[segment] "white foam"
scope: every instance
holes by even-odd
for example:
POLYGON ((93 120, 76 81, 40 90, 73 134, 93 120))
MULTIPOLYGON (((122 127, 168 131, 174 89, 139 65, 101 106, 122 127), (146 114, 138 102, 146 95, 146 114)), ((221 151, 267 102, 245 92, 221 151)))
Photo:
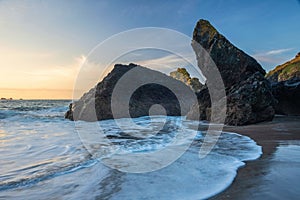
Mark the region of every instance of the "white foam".
MULTIPOLYGON (((157 171, 146 173, 133 174, 124 172, 122 182, 118 182, 118 191, 110 191, 111 199, 204 199, 210 197, 219 193, 231 185, 236 175, 238 168, 244 165, 244 161, 257 159, 261 155, 262 149, 251 138, 234 133, 226 132, 222 133, 212 152, 208 154, 205 158, 199 160, 199 150, 204 136, 199 132, 194 139, 197 141, 183 156, 171 164, 157 171)), ((152 138, 148 138, 141 140, 119 139, 111 140, 121 142, 117 151, 111 154, 111 158, 107 157, 104 159, 112 159, 120 169, 128 164, 123 162, 122 158, 129 155, 156 151, 170 145, 176 136, 177 128, 167 133, 159 134, 152 138)), ((102 121, 102 127, 107 135, 119 136, 121 130, 116 129, 113 125, 113 120, 102 121)), ((184 121, 179 123, 187 135, 193 129, 197 128, 199 123, 191 121, 185 121, 183 117, 179 119, 184 121)), ((134 119, 137 123, 145 125, 145 129, 139 131, 153 131, 147 118, 146 117, 134 119)), ((191 142, 191 138, 187 137, 183 137, 174 145, 178 145, 191 142)), ((129 133, 131 127, 124 124, 122 128, 126 127, 129 133)), ((171 121, 179 118, 167 117, 171 121)), ((153 160, 153 165, 157 164, 157 160, 153 160)), ((160 121, 154 118, 155 122, 160 121)))
MULTIPOLYGON (((0 148, 1 157, 0 174, 0 180, 12 183, 21 182, 25 178, 30 181, 37 179, 27 186, 25 181, 23 186, 1 191, 0 197, 9 197, 13 199, 20 199, 25 195, 29 199, 44 198, 85 199, 106 198, 117 199, 201 199, 210 197, 224 190, 232 183, 239 167, 245 165, 243 161, 257 159, 261 153, 261 148, 250 138, 233 133, 223 133, 212 152, 203 159, 199 159, 199 150, 203 137, 201 131, 193 138, 187 137, 192 130, 198 127, 199 122, 187 121, 180 117, 168 117, 167 120, 173 120, 176 124, 169 124, 166 130, 161 133, 139 140, 119 138, 121 132, 115 125, 112 120, 102 121, 102 127, 106 135, 115 136, 111 141, 118 143, 117 150, 109 154, 105 154, 107 159, 114 154, 125 156, 129 154, 137 154, 145 152, 154 152, 165 148, 169 145, 179 146, 196 140, 195 144, 177 160, 168 166, 153 172, 136 174, 124 173, 109 169, 100 163, 89 162, 89 154, 82 145, 77 134, 73 123, 61 117, 53 120, 53 116, 62 115, 63 107, 41 110, 29 112, 21 112, 15 116, 3 119, 0 123, 1 128, 0 137, 2 144, 0 148), (176 123, 181 121, 185 122, 179 126, 185 132, 178 138, 176 123), (36 177, 49 177, 43 180, 36 177)), ((130 130, 130 126, 124 125, 129 132, 140 134, 150 132, 155 129, 155 123, 159 123, 159 117, 153 118, 154 126, 150 126, 149 117, 133 119, 144 130, 130 130)), ((78 122, 77 129, 82 129, 95 137, 99 136, 93 129, 89 129, 87 125, 97 125, 98 122, 91 123, 85 122, 78 122)), ((106 148, 100 145, 103 152, 106 148)))
POLYGON ((122 190, 114 194, 112 199, 194 199, 206 199, 221 192, 228 187, 233 181, 236 175, 238 168, 244 165, 243 161, 250 160, 257 158, 261 155, 261 149, 254 141, 247 137, 232 133, 223 133, 215 149, 203 159, 199 159, 198 154, 199 149, 197 146, 193 146, 178 160, 172 164, 158 171, 144 174, 126 174, 125 179, 121 186, 122 190), (240 140, 242 144, 238 144, 240 140))

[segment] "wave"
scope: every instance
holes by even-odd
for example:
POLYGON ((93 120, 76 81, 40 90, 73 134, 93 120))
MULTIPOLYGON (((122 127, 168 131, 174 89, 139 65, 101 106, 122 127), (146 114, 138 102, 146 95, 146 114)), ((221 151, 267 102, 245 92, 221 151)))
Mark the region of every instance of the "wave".
MULTIPOLYGON (((60 166, 57 168, 49 169, 44 173, 39 174, 35 174, 31 176, 26 177, 16 180, 10 181, 12 180, 6 181, 1 181, 0 186, 0 191, 16 188, 21 187, 29 187, 42 181, 53 178, 57 176, 61 176, 66 174, 75 172, 76 171, 81 169, 90 167, 94 165, 99 162, 98 160, 94 159, 89 159, 91 160, 82 161, 77 163, 69 164, 66 166, 60 166)), ((47 164, 45 163, 46 164, 41 164, 33 166, 31 166, 27 169, 25 168, 21 170, 27 170, 33 168, 39 167, 47 164)))
POLYGON ((195 142, 186 153, 172 164, 160 170, 141 175, 142 174, 126 174, 125 177, 126 181, 122 182, 119 187, 119 191, 111 191, 112 195, 112 199, 122 199, 126 200, 133 199, 172 199, 176 200, 185 199, 207 199, 221 192, 231 185, 237 173, 238 168, 245 165, 245 161, 256 159, 262 154, 261 147, 256 144, 251 138, 234 133, 222 133, 222 134, 214 149, 205 158, 199 159, 199 148, 203 139, 199 139, 198 142, 195 142))
POLYGON ((66 103, 50 108, 32 111, 0 110, 0 114, 6 115, 6 119, 0 120, 0 140, 3 141, 0 152, 2 158, 0 169, 0 187, 1 195, 13 197, 18 194, 26 194, 28 198, 35 197, 37 193, 42 195, 49 190, 49 184, 55 185, 55 195, 61 198, 66 195, 62 190, 66 183, 66 176, 68 181, 76 186, 71 193, 78 195, 75 191, 82 191, 86 194, 96 195, 100 193, 109 195, 113 199, 196 199, 207 198, 222 191, 232 183, 238 168, 244 165, 244 161, 256 159, 261 155, 261 148, 250 138, 233 133, 222 133, 211 153, 203 159, 199 159, 199 149, 203 141, 205 133, 198 131, 194 138, 188 137, 193 130, 198 128, 199 122, 185 120, 183 117, 165 117, 165 125, 161 127, 159 123, 163 121, 161 116, 136 118, 132 120, 139 126, 134 127, 124 119, 119 120, 123 128, 119 128, 113 119, 99 122, 76 122, 76 130, 73 123, 63 119, 62 115, 67 107, 66 103), (102 169, 94 169, 103 166, 102 161, 109 159, 117 163, 119 168, 126 165, 122 159, 117 159, 131 155, 160 151, 171 145, 181 145, 189 142, 194 141, 190 147, 178 160, 159 170, 143 174, 123 173, 111 169, 105 176, 97 177, 102 169), (101 125, 104 135, 116 148, 115 152, 103 153, 110 145, 101 145, 101 139, 93 127, 101 125), (92 140, 91 146, 86 142, 82 147, 83 138, 79 139, 76 131, 82 136, 96 137, 97 140, 92 140), (109 180, 111 185, 119 185, 108 190, 109 186, 104 186, 100 190, 97 184, 107 183, 104 179, 109 180), (121 180, 115 178, 116 173, 121 174, 125 178, 121 180), (182 138, 178 136, 178 131, 183 131, 182 138), (90 180, 82 178, 88 174, 90 180), (174 144, 175 140, 180 141, 174 144), (32 186, 36 190, 31 190, 32 186), (177 191, 172 193, 168 191, 177 191))
POLYGON ((13 111, 6 111, 0 110, 0 119, 4 119, 12 117, 17 115, 20 113, 13 111))
POLYGON ((0 110, 0 119, 5 119, 14 118, 11 120, 21 120, 19 121, 26 120, 32 120, 49 119, 58 118, 63 119, 64 117, 65 112, 67 109, 67 107, 65 106, 59 106, 61 107, 49 108, 42 108, 44 109, 38 108, 33 108, 35 109, 29 108, 31 109, 24 108, 16 109, 4 110, 0 110))

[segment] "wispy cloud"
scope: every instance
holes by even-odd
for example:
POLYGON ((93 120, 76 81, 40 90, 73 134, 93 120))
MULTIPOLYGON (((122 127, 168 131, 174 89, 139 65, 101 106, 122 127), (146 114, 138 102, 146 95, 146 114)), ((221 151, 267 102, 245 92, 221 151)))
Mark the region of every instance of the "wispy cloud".
POLYGON ((264 63, 273 64, 279 64, 285 61, 287 59, 282 55, 286 53, 294 50, 294 48, 285 48, 283 49, 275 49, 258 53, 252 55, 254 58, 260 62, 264 63))
POLYGON ((139 64, 151 67, 152 65, 154 69, 166 71, 171 70, 177 67, 182 67, 188 64, 187 63, 187 62, 181 58, 175 55, 168 55, 166 56, 153 59, 140 61, 139 64), (159 69, 157 64, 161 65, 160 66, 159 69))
POLYGON ((194 54, 184 55, 180 55, 184 58, 174 54, 163 55, 161 56, 157 55, 151 58, 146 59, 142 53, 141 54, 134 52, 131 56, 129 60, 125 58, 112 63, 107 68, 104 63, 93 62, 93 60, 85 56, 81 56, 76 59, 78 64, 81 66, 79 70, 77 70, 78 74, 76 75, 76 79, 73 92, 74 98, 79 98, 83 93, 88 91, 89 89, 93 87, 107 75, 113 68, 114 64, 119 63, 124 64, 135 63, 142 66, 163 72, 163 73, 168 74, 173 71, 180 67, 185 67, 191 75, 193 77, 199 77, 200 82, 204 83, 205 79, 203 75, 199 71, 199 67, 196 68, 191 65, 197 66, 196 60, 194 54), (193 61, 194 59, 195 63, 189 63, 193 61))
POLYGON ((172 54, 171 55, 167 55, 162 57, 147 60, 139 61, 138 64, 151 68, 155 70, 158 70, 164 73, 168 74, 172 71, 174 71, 178 68, 181 67, 185 67, 191 75, 193 77, 197 77, 203 83, 205 82, 205 78, 198 67, 197 68, 197 63, 195 59, 195 55, 193 54, 188 55, 184 55, 184 59, 176 55, 172 54))
POLYGON ((295 48, 287 48, 285 49, 281 49, 273 50, 265 52, 265 55, 275 55, 282 54, 282 53, 290 51, 294 49, 295 48))

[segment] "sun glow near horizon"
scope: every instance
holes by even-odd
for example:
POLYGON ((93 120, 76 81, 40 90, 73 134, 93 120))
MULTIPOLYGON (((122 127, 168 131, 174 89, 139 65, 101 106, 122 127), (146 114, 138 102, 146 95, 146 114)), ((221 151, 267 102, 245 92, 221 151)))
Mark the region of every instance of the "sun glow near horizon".
MULTIPOLYGON (((270 0, 266 2, 254 1, 250 7, 248 2, 235 2, 235 7, 226 1, 218 3, 217 7, 213 1, 202 2, 204 1, 176 1, 159 3, 142 1, 128 2, 121 1, 111 2, 106 0, 94 2, 77 1, 73 3, 66 1, 12 1, 0 1, 0 98, 29 99, 73 99, 73 91, 80 68, 90 50, 98 44, 115 34, 135 28, 148 27, 161 27, 178 31, 190 37, 196 22, 201 18, 209 19, 217 28, 223 34, 239 47, 254 57, 264 66, 267 71, 291 59, 299 51, 296 47, 300 46, 300 40, 295 40, 299 34, 300 28, 293 24, 300 19, 298 13, 299 6, 298 2, 290 3, 283 1, 275 4, 270 0), (269 9, 270 13, 265 17, 265 9, 269 9), (287 32, 282 32, 282 26, 286 30, 292 30, 287 32), (215 8, 216 12, 211 12, 211 8, 215 8), (261 32, 258 38, 257 29, 261 32), (116 10, 121 11, 116 14, 116 10), (127 12, 132 10, 136 12, 127 12)), ((76 94, 75 98, 87 91, 95 82, 96 78, 76 94)), ((136 63, 146 67, 152 63, 147 59, 136 63)), ((168 57, 163 58, 157 58, 156 62, 171 62, 168 57)), ((167 74, 167 69, 157 69, 167 74)), ((180 65, 175 63, 173 67, 185 67, 180 65)), ((99 67, 104 66, 99 63, 99 67)))
MULTIPOLYGON (((0 98, 27 99, 79 99, 84 93, 88 91, 100 81, 113 69, 113 65, 117 63, 124 64, 128 64, 131 62, 127 59, 117 61, 109 66, 104 67, 99 63, 90 62, 84 54, 72 60, 72 63, 62 66, 47 64, 49 65, 44 65, 40 62, 36 62, 35 64, 31 64, 31 62, 26 62, 29 64, 23 64, 21 68, 17 71, 12 70, 9 68, 2 69, 2 73, 0 75, 0 98), (77 82, 78 76, 80 76, 80 83, 77 82), (45 67, 39 67, 39 65, 43 66, 45 67)), ((167 74, 172 71, 176 70, 177 67, 184 67, 184 65, 175 55, 168 55, 164 56, 158 55, 157 57, 150 59, 145 59, 139 60, 133 59, 132 62, 155 70, 157 70, 167 74), (159 61, 160 65, 154 65, 159 61)), ((21 63, 27 63, 23 60, 14 62, 13 55, 5 57, 7 58, 0 61, 0 66, 20 66, 21 63)), ((50 55, 44 54, 40 54, 41 57, 50 57, 50 55)), ((26 56, 25 54, 20 57, 16 55, 19 59, 26 56)), ((33 54, 28 54, 28 56, 33 57, 33 54)), ((38 61, 39 56, 37 55, 36 61, 38 61)), ((46 62, 44 58, 42 62, 46 62)))
POLYGON ((71 89, 20 89, 22 88, 9 89, 1 88, 0 90, 0 94, 1 98, 5 98, 7 99, 11 98, 15 100, 24 99, 22 100, 39 99, 64 99, 69 100, 67 99, 72 99, 73 90, 71 89))
POLYGON ((74 83, 79 69, 82 64, 85 60, 85 56, 83 55, 73 59, 69 64, 61 65, 54 63, 51 59, 55 59, 53 55, 49 54, 20 53, 6 52, 7 53, 0 52, 4 55, 0 62, 0 66, 10 66, 8 67, 1 67, 0 82, 0 98, 27 99, 72 99, 74 83))

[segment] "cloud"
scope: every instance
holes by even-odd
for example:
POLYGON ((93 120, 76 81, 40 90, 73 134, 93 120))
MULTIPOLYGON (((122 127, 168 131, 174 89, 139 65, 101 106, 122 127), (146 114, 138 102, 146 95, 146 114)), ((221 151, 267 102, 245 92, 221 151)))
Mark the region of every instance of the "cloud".
POLYGON ((263 52, 254 54, 252 56, 257 60, 263 63, 275 64, 279 64, 285 61, 286 59, 287 58, 282 55, 293 50, 295 49, 293 48, 285 48, 283 49, 275 49, 268 51, 263 52))
POLYGON ((184 59, 178 56, 173 54, 161 55, 156 55, 150 58, 146 59, 143 53, 134 52, 127 56, 112 63, 108 66, 103 62, 99 62, 83 55, 77 58, 77 62, 80 66, 75 77, 73 96, 74 100, 82 96, 82 94, 88 91, 92 88, 108 74, 112 69, 114 65, 118 63, 125 64, 133 63, 162 72, 168 75, 171 71, 175 71, 178 67, 185 67, 191 75, 193 77, 198 77, 201 82, 204 83, 205 79, 201 72, 199 74, 199 68, 193 68, 188 61, 195 60, 195 55, 184 55, 184 59))
POLYGON ((84 63, 87 59, 88 58, 84 55, 82 55, 74 59, 77 61, 78 65, 80 65, 84 64, 84 63))
POLYGON ((171 70, 176 67, 182 67, 188 63, 179 57, 175 55, 168 55, 166 56, 153 59, 146 60, 140 61, 139 62, 140 65, 144 65, 147 66, 155 64, 156 65, 152 67, 156 68, 154 69, 166 71, 171 70), (160 65, 160 67, 157 66, 160 65))
POLYGON ((265 55, 275 55, 282 54, 282 53, 290 51, 294 49, 295 48, 288 48, 284 49, 281 49, 273 50, 266 52, 265 51, 265 55))
POLYGON ((205 78, 198 67, 197 66, 197 62, 195 59, 195 54, 185 55, 184 54, 184 58, 182 58, 176 55, 173 54, 151 59, 139 61, 138 60, 137 64, 156 70, 160 71, 166 74, 168 74, 173 71, 177 70, 177 68, 182 67, 186 68, 192 77, 196 77, 199 78, 200 82, 204 83, 205 82, 205 78), (194 63, 190 63, 188 62, 193 62, 194 60, 194 63), (195 67, 192 66, 195 65, 195 67))

